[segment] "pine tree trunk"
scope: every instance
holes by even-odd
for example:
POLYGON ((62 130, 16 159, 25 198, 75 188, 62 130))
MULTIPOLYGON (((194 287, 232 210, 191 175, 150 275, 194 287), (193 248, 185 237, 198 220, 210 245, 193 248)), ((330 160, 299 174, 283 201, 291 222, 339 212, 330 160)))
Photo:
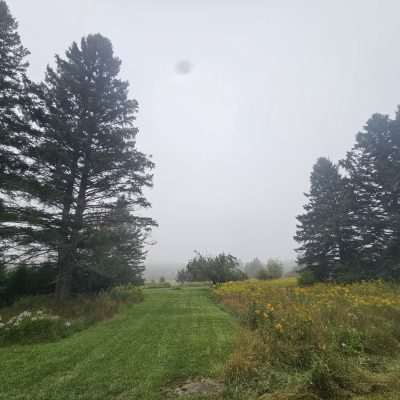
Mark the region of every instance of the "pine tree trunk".
POLYGON ((56 289, 56 297, 58 301, 62 301, 69 297, 71 293, 72 279, 73 269, 75 268, 77 261, 77 250, 79 242, 79 233, 83 225, 83 216, 86 206, 86 195, 88 180, 89 166, 89 162, 87 161, 83 171, 77 199, 73 225, 70 240, 68 244, 59 254, 59 271, 56 289))
POLYGON ((73 200, 73 190, 76 177, 77 163, 77 155, 75 155, 72 165, 72 168, 70 177, 63 201, 63 209, 61 225, 63 241, 64 242, 60 247, 58 251, 58 273, 55 293, 57 301, 61 302, 70 296, 71 290, 73 262, 74 257, 71 258, 73 250, 71 246, 67 246, 71 217, 70 212, 73 200))
POLYGON ((71 264, 65 262, 59 265, 59 270, 56 285, 56 290, 55 294, 57 302, 61 302, 65 300, 69 297, 71 293, 72 273, 71 264))
POLYGON ((63 301, 68 298, 71 294, 72 284, 72 279, 73 271, 77 263, 77 251, 79 239, 79 230, 81 229, 82 223, 76 226, 75 227, 72 233, 70 241, 66 247, 62 250, 59 256, 58 270, 58 274, 56 288, 56 297, 57 301, 63 301))

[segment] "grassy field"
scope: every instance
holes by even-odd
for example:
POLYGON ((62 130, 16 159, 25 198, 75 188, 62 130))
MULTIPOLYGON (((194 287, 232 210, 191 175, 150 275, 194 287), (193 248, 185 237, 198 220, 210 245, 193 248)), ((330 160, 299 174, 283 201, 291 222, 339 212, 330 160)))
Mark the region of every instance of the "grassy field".
POLYGON ((145 302, 127 308, 115 318, 98 324, 59 342, 46 344, 0 348, 0 399, 15 400, 102 399, 126 399, 155 400, 165 398, 161 389, 176 381, 189 377, 204 376, 214 376, 219 374, 230 351, 233 337, 237 329, 235 321, 210 300, 208 289, 194 288, 186 288, 181 290, 165 289, 145 290, 145 302))
MULTIPOLYGON (((260 281, 254 280, 226 283, 214 289, 197 287, 146 289, 143 303, 125 305, 114 318, 98 323, 65 339, 50 343, 0 347, 0 400, 97 400, 108 399, 159 400, 168 398, 165 391, 183 383, 189 378, 212 377, 224 379, 225 389, 217 400, 329 400, 333 399, 372 400, 400 400, 400 286, 380 282, 365 282, 349 285, 320 284, 305 288, 298 287, 294 278, 272 281, 260 281), (230 314, 224 311, 214 300, 219 300, 230 314)), ((204 400, 212 397, 200 397, 204 400)), ((177 398, 173 393, 170 398, 177 398)))

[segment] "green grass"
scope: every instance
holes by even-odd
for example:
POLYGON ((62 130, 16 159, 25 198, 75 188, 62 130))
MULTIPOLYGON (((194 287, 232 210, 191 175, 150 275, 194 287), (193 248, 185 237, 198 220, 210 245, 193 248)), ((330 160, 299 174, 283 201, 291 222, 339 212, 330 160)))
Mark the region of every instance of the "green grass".
POLYGON ((39 399, 48 400, 69 399, 80 400, 127 399, 150 400, 165 399, 162 389, 177 380, 198 376, 215 376, 219 374, 231 349, 232 339, 236 332, 237 326, 233 319, 210 300, 208 289, 194 288, 186 288, 181 290, 161 289, 145 291, 145 302, 128 307, 115 318, 98 324, 59 342, 55 343, 26 346, 15 346, 0 349, 0 400, 34 400, 39 399))

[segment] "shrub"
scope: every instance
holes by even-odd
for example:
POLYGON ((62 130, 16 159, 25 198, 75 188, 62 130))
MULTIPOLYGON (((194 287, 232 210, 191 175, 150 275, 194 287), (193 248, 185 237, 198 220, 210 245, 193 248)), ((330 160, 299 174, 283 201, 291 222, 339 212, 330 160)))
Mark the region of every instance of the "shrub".
POLYGON ((262 280, 267 280, 272 279, 268 271, 264 268, 263 268, 259 270, 256 275, 256 278, 262 280))
POLYGON ((304 270, 300 272, 298 278, 297 278, 299 286, 306 286, 314 284, 317 282, 317 279, 312 271, 308 270, 304 270))
POLYGON ((55 301, 54 296, 30 296, 24 297, 15 302, 12 306, 2 309, 1 313, 5 322, 0 320, 0 340, 1 344, 20 343, 30 343, 60 339, 88 326, 96 322, 111 318, 119 311, 122 305, 137 303, 144 300, 143 292, 138 288, 132 285, 116 287, 107 292, 102 292, 97 295, 81 295, 75 296, 61 303, 55 301))
POLYGON ((110 290, 110 297, 115 300, 122 303, 131 303, 131 304, 140 302, 144 300, 144 296, 142 290, 136 286, 130 285, 120 286, 114 288, 110 290))
POLYGON ((34 313, 27 311, 25 311, 11 318, 7 321, 0 323, 0 344, 4 345, 17 343, 24 344, 56 340, 60 338, 65 337, 73 333, 75 327, 73 323, 58 316, 47 314, 40 310, 34 313))
POLYGON ((27 296, 48 294, 54 292, 55 287, 56 273, 57 272, 54 266, 50 264, 44 264, 39 267, 30 267, 23 265, 21 265, 13 269, 4 270, 0 279, 0 305, 9 305, 20 298, 27 296))

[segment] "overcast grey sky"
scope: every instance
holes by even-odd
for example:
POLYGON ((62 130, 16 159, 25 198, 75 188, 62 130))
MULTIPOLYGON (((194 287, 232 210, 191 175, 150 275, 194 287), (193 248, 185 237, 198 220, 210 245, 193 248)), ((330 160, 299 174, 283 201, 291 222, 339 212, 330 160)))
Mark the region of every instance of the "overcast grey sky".
POLYGON ((112 40, 116 54, 122 59, 122 76, 131 82, 131 95, 141 103, 137 123, 140 129, 138 144, 144 152, 153 154, 156 164, 154 188, 147 194, 153 205, 151 213, 161 225, 152 234, 157 244, 150 249, 149 262, 184 262, 196 249, 207 253, 230 252, 244 260, 257 256, 262 259, 269 257, 294 258, 295 217, 301 210, 311 168, 317 157, 326 156, 336 161, 352 146, 356 133, 374 111, 392 114, 400 100, 400 53, 398 49, 400 4, 398 0, 129 0, 8 0, 11 11, 18 20, 23 43, 30 50, 31 78, 42 80, 46 64, 53 63, 54 53, 63 53, 73 40, 79 40, 83 35, 100 32, 112 40), (177 74, 176 64, 186 59, 193 65, 189 74, 177 74))

